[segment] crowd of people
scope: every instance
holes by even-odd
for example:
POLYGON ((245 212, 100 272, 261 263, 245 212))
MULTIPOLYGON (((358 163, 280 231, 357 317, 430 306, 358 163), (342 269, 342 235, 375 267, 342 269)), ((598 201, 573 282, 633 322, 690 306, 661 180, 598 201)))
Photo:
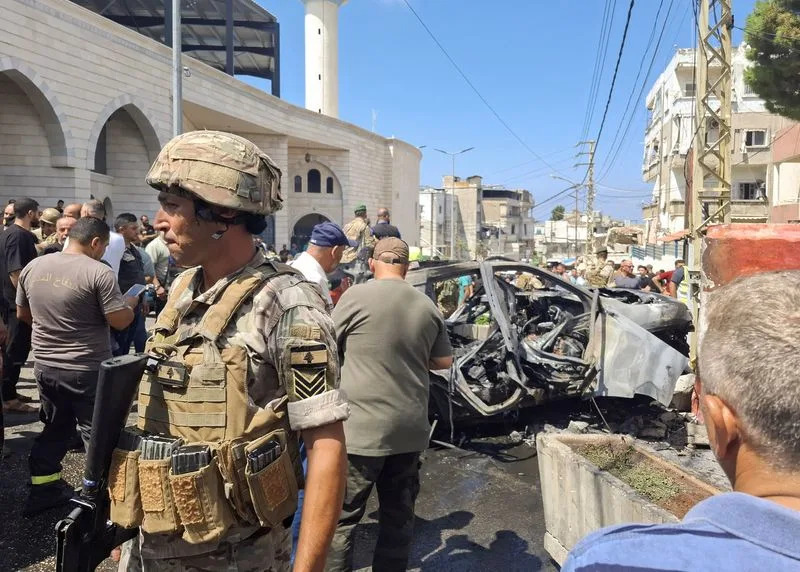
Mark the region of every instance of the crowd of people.
POLYGON ((558 276, 574 285, 597 287, 638 289, 649 292, 657 293, 677 298, 679 288, 685 277, 684 261, 680 259, 676 260, 674 269, 668 271, 662 270, 654 271, 652 264, 635 266, 630 259, 623 259, 617 264, 607 258, 608 253, 607 249, 601 249, 596 254, 594 261, 588 263, 581 258, 577 259, 574 264, 567 265, 560 262, 553 262, 546 265, 547 269, 558 276))
MULTIPOLYGON (((3 294, 1 341, 6 341, 3 387, 4 412, 31 410, 14 389, 31 346, 44 426, 30 454, 31 494, 25 507, 28 515, 65 503, 75 492, 61 477, 61 462, 77 425, 87 448, 91 431, 117 431, 120 427, 92 427, 91 415, 101 360, 144 348, 151 362, 139 385, 137 426, 123 429, 109 472, 112 523, 141 531, 118 552, 120 570, 352 570, 357 528, 373 488, 378 496, 378 536, 371 563, 374 570, 400 571, 408 567, 420 481, 420 455, 429 442, 429 371, 450 369, 454 357, 444 317, 431 299, 404 280, 411 264, 409 248, 382 208, 373 227, 362 204, 344 228, 328 221, 313 227, 306 249, 276 251, 256 238, 266 227, 265 216, 280 207, 279 170, 253 143, 229 133, 205 131, 181 134, 164 147, 144 179, 157 194, 160 207, 153 226, 145 216, 119 214, 110 230, 100 202, 54 207, 62 217, 41 211, 35 201, 22 197, 6 208, 0 244, 3 294), (334 301, 327 277, 340 268, 368 267, 373 279, 349 288, 334 301), (46 254, 38 245, 54 235, 60 254, 46 254), (153 307, 156 322, 147 334, 143 317, 153 307), (149 301, 136 287, 150 284, 149 301), (41 240, 31 231, 41 225, 41 240)), ((737 562, 757 562, 769 569, 787 569, 800 560, 794 541, 800 533, 798 390, 791 374, 797 369, 798 307, 797 272, 743 279, 712 294, 708 331, 701 346, 697 394, 713 450, 737 490, 702 502, 679 525, 630 526, 599 532, 577 545, 563 570, 624 569, 737 569, 737 562), (766 369, 751 365, 782 362, 766 369)), ((605 262, 580 269, 552 268, 565 279, 634 288, 658 288, 683 279, 682 264, 668 278, 623 260, 618 268, 605 262)), ((477 276, 466 275, 451 286, 456 305, 475 294, 477 276)))
POLYGON ((146 336, 144 316, 167 297, 169 253, 164 240, 156 234, 146 215, 119 214, 110 230, 103 204, 97 200, 66 205, 60 200, 52 207, 42 208, 33 198, 10 199, 4 211, 4 229, 0 236, 0 272, 3 282, 0 333, 4 340, 2 389, 4 414, 37 412, 30 399, 17 391, 21 369, 32 352, 44 428, 30 454, 31 489, 23 511, 28 516, 62 503, 72 496, 72 489, 61 477, 61 462, 66 452, 76 441, 76 425, 84 446, 88 443, 96 382, 100 362, 109 357, 128 353, 132 345, 139 352, 144 350, 146 336), (121 294, 138 285, 140 292, 126 298, 121 294))

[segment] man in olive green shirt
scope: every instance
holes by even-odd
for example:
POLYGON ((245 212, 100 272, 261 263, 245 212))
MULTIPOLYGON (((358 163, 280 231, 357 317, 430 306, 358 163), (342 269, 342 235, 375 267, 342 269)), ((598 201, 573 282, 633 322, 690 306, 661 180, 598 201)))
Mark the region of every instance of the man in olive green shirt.
POLYGON ((349 469, 344 505, 328 558, 327 569, 333 571, 352 570, 354 529, 363 516, 371 490, 377 485, 379 500, 379 536, 373 559, 373 570, 404 570, 407 565, 413 531, 415 499, 419 490, 419 453, 427 447, 430 428, 428 420, 429 369, 448 369, 452 363, 452 350, 443 318, 433 301, 404 280, 409 264, 409 246, 401 239, 390 237, 379 240, 369 264, 376 280, 349 288, 341 297, 333 313, 340 357, 342 365, 341 386, 350 401, 351 415, 345 424, 349 469))

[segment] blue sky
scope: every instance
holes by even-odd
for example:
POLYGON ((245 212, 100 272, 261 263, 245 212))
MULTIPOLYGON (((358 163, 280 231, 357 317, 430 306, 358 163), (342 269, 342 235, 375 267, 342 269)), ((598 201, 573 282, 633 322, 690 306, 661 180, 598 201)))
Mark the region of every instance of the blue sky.
MULTIPOLYGON (((374 110, 377 115, 376 131, 424 147, 420 183, 441 186, 441 177, 451 171, 451 159, 433 148, 455 151, 474 145, 475 149, 457 158, 456 176, 483 175, 484 183, 529 189, 539 203, 568 185, 549 176, 555 170, 568 179, 582 180, 584 167, 574 168, 576 145, 582 134, 605 5, 605 0, 407 0, 488 103, 529 148, 551 165, 539 161, 501 123, 462 78, 402 0, 349 0, 339 11, 340 118, 371 130, 374 110)), ((677 48, 693 46, 694 32, 690 0, 638 0, 634 7, 614 93, 597 153, 598 205, 606 213, 622 218, 641 219, 641 204, 649 195, 649 186, 641 180, 641 161, 646 111, 642 100, 677 48), (644 62, 634 99, 649 66, 652 52, 671 4, 662 40, 641 98, 630 103, 636 112, 613 165, 609 165, 615 135, 624 133, 623 114, 639 68, 644 62), (649 42, 658 7, 662 6, 654 39, 649 42)), ((304 9, 301 0, 256 0, 281 22, 282 99, 304 106, 304 9)), ((607 97, 629 3, 617 0, 606 58, 588 138, 596 138, 607 97)), ((736 26, 743 26, 755 0, 737 0, 734 6, 736 26)), ((558 199, 533 210, 537 219, 547 218, 558 199)), ((734 43, 741 41, 741 32, 734 30, 734 43)))

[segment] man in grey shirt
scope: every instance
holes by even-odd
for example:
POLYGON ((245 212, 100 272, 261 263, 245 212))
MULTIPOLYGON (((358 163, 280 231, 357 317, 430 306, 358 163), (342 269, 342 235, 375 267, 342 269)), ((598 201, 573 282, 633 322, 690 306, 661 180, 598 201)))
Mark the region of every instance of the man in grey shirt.
POLYGON ((16 296, 17 316, 19 320, 32 325, 32 347, 34 359, 34 373, 41 400, 41 418, 45 425, 34 444, 29 457, 32 485, 24 510, 24 515, 32 515, 66 502, 72 494, 72 489, 61 477, 61 462, 73 437, 76 421, 80 429, 84 444, 88 447, 99 364, 112 356, 108 328, 123 329, 132 322, 137 298, 126 300, 120 292, 113 270, 100 261, 109 242, 109 227, 98 218, 86 217, 77 221, 71 230, 69 244, 63 252, 38 258, 29 263, 20 274, 16 296))
POLYGON ((379 533, 373 561, 373 570, 406 570, 413 530, 415 501, 419 488, 419 455, 427 447, 430 428, 428 420, 429 369, 448 369, 452 363, 452 350, 442 315, 431 300, 404 280, 409 264, 409 246, 399 238, 389 237, 377 241, 369 266, 376 280, 349 288, 342 296, 333 313, 339 353, 342 365, 341 386, 350 400, 351 416, 344 424, 348 454, 348 476, 343 508, 328 558, 327 570, 352 570, 354 529, 364 514, 368 497, 376 484, 379 498, 379 533))

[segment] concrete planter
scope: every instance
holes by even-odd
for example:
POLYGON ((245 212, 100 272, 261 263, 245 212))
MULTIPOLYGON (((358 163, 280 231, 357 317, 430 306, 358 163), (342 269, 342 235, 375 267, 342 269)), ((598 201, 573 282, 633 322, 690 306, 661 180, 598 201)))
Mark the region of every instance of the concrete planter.
MULTIPOLYGON (((580 539, 592 532, 606 526, 625 523, 671 523, 679 521, 678 517, 644 498, 630 486, 611 474, 599 468, 573 449, 584 445, 620 444, 633 445, 631 438, 615 435, 577 435, 550 433, 540 433, 537 438, 537 449, 546 527, 544 546, 553 559, 561 565, 565 560, 568 553, 580 539)), ((635 450, 688 484, 714 495, 719 491, 660 458, 638 444, 634 444, 635 450)))

